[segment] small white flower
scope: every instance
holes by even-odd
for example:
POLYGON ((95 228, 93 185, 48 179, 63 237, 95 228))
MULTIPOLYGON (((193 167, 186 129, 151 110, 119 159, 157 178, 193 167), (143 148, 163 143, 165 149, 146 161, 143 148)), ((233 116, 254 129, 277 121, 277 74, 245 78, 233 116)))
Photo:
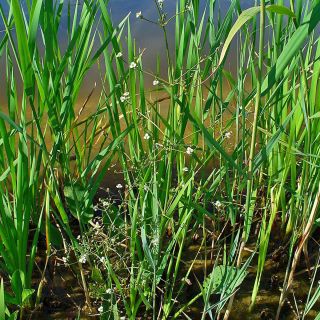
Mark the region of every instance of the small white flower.
POLYGON ((145 141, 146 140, 149 140, 150 138, 150 136, 147 132, 144 136, 145 141))
POLYGON ((100 260, 100 262, 104 264, 106 261, 106 257, 101 257, 100 260))
POLYGON ((77 238, 77 240, 80 240, 81 239, 81 235, 78 235, 77 238))
POLYGON ((136 12, 136 18, 142 18, 143 16, 142 17, 142 12, 140 11, 138 12, 136 12))
POLYGON ((220 201, 218 199, 214 204, 217 209, 221 208, 222 205, 220 201))
POLYGON ((195 150, 190 147, 188 147, 186 151, 187 154, 190 155, 194 152, 194 151, 195 150))
POLYGON ((232 132, 230 131, 228 132, 226 132, 225 135, 226 138, 229 139, 231 138, 232 132))
POLYGON ((119 52, 116 54, 116 58, 120 58, 124 55, 120 52, 119 52))
POLYGON ((84 264, 86 263, 87 259, 86 260, 86 255, 82 255, 79 259, 79 263, 84 264))
POLYGON ((103 313, 104 309, 102 305, 98 308, 98 312, 100 313, 103 313))
POLYGON ((67 258, 66 257, 62 257, 62 261, 66 264, 67 262, 67 258))
POLYGON ((160 9, 163 9, 164 0, 158 0, 158 4, 160 9))
POLYGON ((124 92, 123 95, 125 97, 129 97, 130 93, 128 92, 124 92))
POLYGON ((121 95, 120 100, 121 102, 125 102, 126 101, 126 97, 122 96, 121 95))
POLYGON ((112 293, 112 289, 110 288, 109 287, 106 291, 106 294, 111 294, 112 293))
POLYGON ((131 62, 129 67, 131 68, 129 69, 133 69, 136 68, 137 64, 135 62, 131 62))
POLYGON ((159 81, 157 79, 153 81, 153 86, 157 86, 159 83, 159 81))
POLYGON ((124 187, 120 184, 117 184, 116 187, 118 189, 122 189, 124 187))
POLYGON ((184 167, 183 170, 184 172, 188 172, 189 171, 188 167, 184 167))

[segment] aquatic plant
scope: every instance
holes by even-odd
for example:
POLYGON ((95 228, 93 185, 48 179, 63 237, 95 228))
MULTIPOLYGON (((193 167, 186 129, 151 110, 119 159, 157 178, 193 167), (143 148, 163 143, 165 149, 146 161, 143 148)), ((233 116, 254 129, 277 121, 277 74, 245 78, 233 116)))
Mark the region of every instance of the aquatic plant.
MULTIPOLYGON (((320 47, 317 29, 320 18, 320 1, 291 1, 288 7, 283 0, 262 1, 244 11, 240 0, 232 0, 225 16, 218 11, 218 1, 210 0, 203 11, 199 0, 177 0, 175 14, 168 16, 165 1, 153 1, 159 17, 154 21, 142 11, 127 16, 115 26, 104 0, 66 1, 28 0, 25 5, 16 0, 0 6, 4 31, 1 35, 0 54, 4 60, 6 101, 0 112, 0 239, 1 273, 5 280, 0 287, 0 318, 23 317, 25 310, 39 305, 53 247, 64 248, 64 264, 76 264, 86 303, 92 311, 96 309, 103 319, 136 319, 143 316, 158 319, 190 317, 190 308, 200 302, 203 318, 229 318, 235 300, 256 258, 257 263, 250 307, 253 313, 275 227, 280 231, 282 244, 288 249, 287 270, 279 300, 277 319, 290 292, 301 254, 305 255, 309 271, 311 262, 318 264, 308 253, 308 241, 319 224, 320 179, 319 170, 319 103, 320 47), (137 48, 131 32, 131 19, 139 19, 139 23, 156 25, 162 30, 166 60, 156 59, 154 71, 144 69, 144 51, 137 48), (105 188, 104 181, 115 167, 121 174, 121 182, 116 183, 109 199, 97 199, 97 194, 105 188), (38 286, 32 285, 35 257, 44 254, 45 261, 38 286), (100 78, 85 97, 80 95, 89 73, 95 68, 100 78), (67 33, 61 39, 62 17, 66 11, 67 33), (201 274, 194 269, 200 256, 202 260, 201 274), (39 241, 46 241, 46 252, 40 252, 39 241), (236 51, 236 61, 228 61, 230 51, 236 51), (169 33, 174 27, 174 43, 170 43, 169 33), (195 242, 198 249, 189 253, 195 242), (94 289, 97 282, 103 291, 94 289), (230 62, 235 70, 227 69, 230 62), (235 37, 239 41, 234 49, 235 37), (93 304, 92 297, 100 301, 93 304)), ((304 318, 314 307, 320 291, 315 288, 316 270, 310 284, 304 318)))

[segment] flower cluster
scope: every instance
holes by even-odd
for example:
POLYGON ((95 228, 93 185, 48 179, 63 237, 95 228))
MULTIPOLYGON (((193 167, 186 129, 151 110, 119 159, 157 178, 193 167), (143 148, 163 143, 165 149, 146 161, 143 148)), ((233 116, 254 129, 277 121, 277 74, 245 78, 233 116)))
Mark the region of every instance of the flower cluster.
POLYGON ((129 92, 127 92, 123 93, 123 94, 120 98, 120 100, 122 103, 129 99, 130 97, 130 96, 129 92))
POLYGON ((84 264, 87 262, 87 257, 84 253, 83 255, 81 255, 79 259, 79 263, 84 264))
POLYGON ((190 147, 187 147, 186 152, 189 156, 190 155, 194 152, 194 149, 190 147))
POLYGON ((132 61, 134 62, 131 62, 129 66, 131 70, 132 69, 136 68, 137 65, 136 62, 132 61))
POLYGON ((222 203, 218 200, 216 201, 215 201, 214 205, 218 210, 221 209, 222 205, 222 203))
POLYGON ((232 132, 230 131, 225 133, 225 137, 226 139, 230 139, 232 134, 232 132))
POLYGON ((147 133, 145 133, 144 138, 144 140, 149 140, 150 139, 150 135, 147 133))

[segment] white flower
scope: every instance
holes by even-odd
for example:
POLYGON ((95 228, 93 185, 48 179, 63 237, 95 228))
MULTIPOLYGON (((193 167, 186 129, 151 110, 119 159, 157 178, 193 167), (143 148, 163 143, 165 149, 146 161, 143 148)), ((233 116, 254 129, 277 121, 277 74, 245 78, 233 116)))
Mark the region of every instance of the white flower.
POLYGON ((226 138, 229 139, 231 138, 232 132, 230 131, 228 132, 226 132, 225 135, 226 138))
POLYGON ((135 62, 131 62, 129 67, 131 68, 129 69, 133 69, 136 68, 137 64, 135 62))
POLYGON ((104 309, 102 305, 98 308, 98 312, 100 313, 103 313, 104 309))
POLYGON ((140 11, 138 12, 136 12, 136 18, 142 18, 143 16, 142 17, 142 12, 140 11))
POLYGON ((119 52, 116 54, 116 58, 120 58, 124 55, 120 52, 119 52))
POLYGON ((128 92, 124 92, 123 95, 125 97, 127 97, 131 94, 128 92))
POLYGON ((150 243, 152 246, 157 247, 159 243, 159 237, 157 236, 155 236, 151 241, 150 243))
POLYGON ((82 255, 79 259, 79 263, 84 264, 86 263, 87 259, 86 260, 86 255, 82 255))
POLYGON ((106 261, 106 257, 101 257, 100 260, 100 262, 104 264, 106 261))
POLYGON ((184 167, 183 170, 184 172, 188 172, 189 171, 188 167, 184 167))
POLYGON ((217 209, 221 208, 222 205, 220 201, 218 199, 214 204, 217 209))
POLYGON ((144 136, 145 141, 146 140, 149 140, 150 138, 150 136, 147 132, 144 136))
POLYGON ((188 147, 186 151, 187 154, 190 155, 195 151, 190 147, 188 147))
POLYGON ((153 82, 153 86, 156 86, 160 83, 159 82, 156 78, 153 82))
POLYGON ((118 189, 122 189, 124 187, 120 184, 117 184, 116 187, 118 189))
POLYGON ((121 95, 120 100, 121 102, 125 102, 126 101, 126 97, 122 96, 121 95))
POLYGON ((62 261, 66 264, 67 262, 67 258, 66 257, 62 257, 62 261))

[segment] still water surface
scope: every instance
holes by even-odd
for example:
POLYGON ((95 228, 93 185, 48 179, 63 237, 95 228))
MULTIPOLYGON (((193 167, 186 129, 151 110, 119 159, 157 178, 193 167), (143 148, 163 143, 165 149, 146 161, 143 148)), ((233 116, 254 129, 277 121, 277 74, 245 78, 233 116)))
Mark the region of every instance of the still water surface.
MULTIPOLYGON (((110 0, 108 5, 109 11, 113 21, 116 25, 125 17, 130 13, 130 21, 132 34, 136 44, 137 52, 144 49, 143 62, 144 69, 151 72, 155 72, 157 56, 160 60, 162 76, 166 77, 166 69, 165 44, 162 30, 158 25, 136 18, 136 12, 142 12, 143 16, 150 20, 157 22, 158 18, 158 14, 155 3, 156 0, 110 0)), ((76 0, 65 0, 60 31, 60 44, 63 49, 67 46, 67 20, 68 22, 67 11, 69 1, 71 6, 75 6, 76 0)), ((91 90, 95 82, 99 82, 100 77, 97 68, 93 68, 86 79, 82 96, 86 96, 91 90)), ((226 13, 232 1, 230 0, 215 0, 216 7, 215 11, 223 17, 226 13)), ((164 0, 164 10, 169 18, 175 15, 176 10, 177 0, 164 0)), ((174 32, 175 24, 174 19, 167 25, 169 45, 172 52, 174 40, 174 32)), ((226 67, 231 69, 235 68, 236 50, 231 49, 229 55, 229 60, 227 60, 226 67)), ((243 10, 254 5, 260 1, 254 0, 240 0, 241 9, 243 10)), ((4 64, 3 58, 0 62, 0 83, 4 83, 5 79, 4 64)), ((200 13, 203 13, 211 0, 200 0, 200 13)), ((8 0, 0 0, 0 4, 4 7, 4 11, 8 12, 8 0)), ((0 30, 5 29, 1 18, 0 19, 0 30)), ((1 97, 0 101, 3 102, 3 89, 0 88, 1 97)), ((289 6, 289 0, 285 0, 285 4, 289 6)), ((150 80, 147 76, 146 82, 150 84, 150 80)), ((0 40, 4 35, 3 31, 0 35, 0 40)), ((21 1, 26 7, 26 0, 21 1)), ((79 0, 80 6, 84 0, 79 0)))

